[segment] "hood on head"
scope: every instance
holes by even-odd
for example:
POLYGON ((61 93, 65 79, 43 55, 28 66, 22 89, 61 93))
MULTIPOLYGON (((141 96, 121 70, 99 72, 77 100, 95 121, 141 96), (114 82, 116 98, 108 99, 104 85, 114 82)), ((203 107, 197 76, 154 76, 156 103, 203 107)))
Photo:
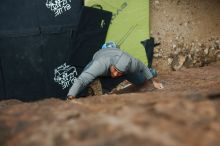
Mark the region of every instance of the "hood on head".
POLYGON ((120 57, 115 65, 115 66, 119 71, 123 73, 127 72, 130 64, 131 63, 131 59, 129 55, 125 53, 122 53, 120 57))

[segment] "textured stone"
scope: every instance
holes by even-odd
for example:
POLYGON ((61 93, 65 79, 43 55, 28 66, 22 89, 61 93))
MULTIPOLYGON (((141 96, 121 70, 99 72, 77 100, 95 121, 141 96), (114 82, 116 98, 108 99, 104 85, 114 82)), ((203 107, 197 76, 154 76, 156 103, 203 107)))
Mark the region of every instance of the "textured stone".
POLYGON ((173 59, 173 60, 171 64, 172 69, 175 71, 181 69, 186 60, 186 56, 180 55, 177 56, 177 54, 173 59))
MULTIPOLYGON (((168 65, 166 60, 169 58, 170 54, 175 54, 177 55, 182 54, 185 56, 191 55, 194 63, 186 65, 192 67, 201 67, 216 61, 216 55, 211 52, 211 48, 218 50, 220 46, 219 40, 220 32, 219 21, 220 5, 219 0, 214 0, 210 2, 203 0, 197 0, 189 1, 191 0, 181 1, 175 1, 171 0, 163 1, 159 1, 158 5, 154 4, 158 1, 156 0, 149 1, 152 5, 151 10, 150 22, 151 27, 152 35, 157 41, 159 36, 161 44, 160 46, 163 50, 162 56, 154 59, 154 63, 158 69, 163 71, 172 70, 172 67, 168 65), (201 17, 203 19, 197 19, 201 17), (203 17, 208 16, 210 17, 203 17)), ((181 66, 185 68, 185 65, 181 66)))

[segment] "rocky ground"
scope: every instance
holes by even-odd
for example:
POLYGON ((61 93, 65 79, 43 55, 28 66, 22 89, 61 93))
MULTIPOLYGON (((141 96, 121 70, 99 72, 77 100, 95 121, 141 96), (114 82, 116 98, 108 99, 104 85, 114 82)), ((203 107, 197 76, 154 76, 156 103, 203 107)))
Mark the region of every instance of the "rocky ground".
POLYGON ((150 0, 150 20, 151 36, 155 38, 156 41, 162 44, 155 49, 154 61, 154 65, 157 69, 164 70, 178 70, 182 68, 201 67, 216 61, 220 61, 220 29, 219 24, 220 4, 219 0, 183 0, 185 1, 177 0, 150 0))
POLYGON ((3 146, 93 146, 132 146, 136 145, 141 146, 219 146, 220 141, 220 63, 200 68, 192 69, 183 69, 178 71, 159 75, 164 84, 165 90, 156 90, 147 84, 145 87, 137 88, 131 86, 115 94, 89 97, 71 101, 63 101, 55 98, 47 99, 42 101, 25 103, 17 100, 0 101, 0 145, 3 146))

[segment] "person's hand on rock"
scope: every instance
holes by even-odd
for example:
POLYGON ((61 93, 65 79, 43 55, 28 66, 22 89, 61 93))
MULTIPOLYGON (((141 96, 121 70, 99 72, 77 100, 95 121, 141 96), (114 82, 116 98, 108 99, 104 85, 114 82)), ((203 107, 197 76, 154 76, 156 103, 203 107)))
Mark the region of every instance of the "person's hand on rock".
POLYGON ((158 81, 157 79, 152 79, 153 84, 156 89, 164 89, 164 88, 163 84, 158 81))

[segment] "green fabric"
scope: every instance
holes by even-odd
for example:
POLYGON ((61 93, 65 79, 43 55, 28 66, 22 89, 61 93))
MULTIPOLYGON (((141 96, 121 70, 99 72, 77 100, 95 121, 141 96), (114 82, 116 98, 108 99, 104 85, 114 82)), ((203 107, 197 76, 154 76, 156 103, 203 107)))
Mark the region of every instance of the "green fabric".
POLYGON ((111 11, 113 14, 111 24, 109 28, 107 36, 106 41, 113 41, 120 45, 120 48, 128 53, 144 62, 146 65, 147 63, 147 59, 144 46, 139 42, 149 38, 149 0, 85 0, 85 5, 87 6, 100 8, 100 5, 104 10, 111 11))

